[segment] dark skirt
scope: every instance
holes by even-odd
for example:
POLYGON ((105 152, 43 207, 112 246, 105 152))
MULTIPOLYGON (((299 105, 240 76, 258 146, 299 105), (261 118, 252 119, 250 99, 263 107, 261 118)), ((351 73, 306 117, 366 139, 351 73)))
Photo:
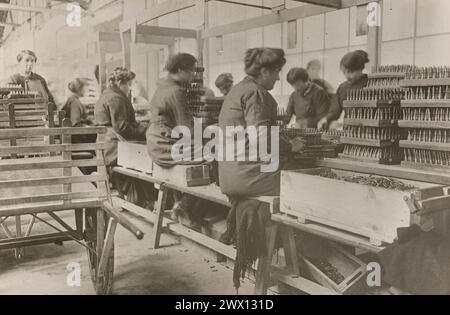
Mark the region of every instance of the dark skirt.
POLYGON ((405 231, 405 236, 400 238, 398 242, 390 246, 378 254, 380 260, 383 268, 383 281, 392 286, 412 294, 431 295, 444 295, 450 294, 450 238, 442 236, 434 232, 423 232, 417 227, 413 227, 405 231))

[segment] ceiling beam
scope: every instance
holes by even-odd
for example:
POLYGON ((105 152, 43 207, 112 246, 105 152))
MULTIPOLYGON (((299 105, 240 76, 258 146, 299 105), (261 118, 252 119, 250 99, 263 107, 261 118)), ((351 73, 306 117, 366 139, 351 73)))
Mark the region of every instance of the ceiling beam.
POLYGON ((316 5, 305 5, 299 7, 283 10, 278 13, 267 14, 265 15, 232 23, 211 28, 203 31, 202 37, 205 38, 216 37, 222 35, 244 31, 256 28, 285 22, 293 20, 321 14, 336 10, 334 8, 318 6, 316 5))
POLYGON ((197 30, 188 29, 174 28, 154 26, 141 25, 137 25, 136 29, 136 33, 139 34, 158 36, 164 37, 179 38, 197 38, 197 30))
POLYGON ((110 32, 98 32, 98 40, 101 42, 115 42, 119 43, 121 42, 120 33, 110 32))
POLYGON ((146 35, 142 34, 137 34, 137 35, 134 42, 138 43, 167 46, 172 45, 175 43, 175 39, 167 37, 161 36, 146 35))
POLYGON ((349 7, 366 5, 369 3, 374 2, 381 2, 381 0, 341 0, 342 4, 342 8, 347 8, 349 7))
POLYGON ((121 23, 121 31, 125 32, 131 29, 134 24, 140 25, 148 22, 168 14, 183 10, 195 6, 198 0, 170 0, 157 5, 155 5, 148 9, 143 11, 134 18, 130 20, 121 23))
MULTIPOLYGON (((336 8, 329 6, 322 6, 310 4, 306 4, 306 5, 290 9, 286 9, 278 12, 236 22, 207 29, 203 31, 202 37, 205 38, 215 37, 227 34, 234 33, 285 22, 297 19, 301 19, 310 16, 317 15, 337 10, 336 8)), ((365 5, 371 2, 379 2, 382 0, 339 0, 341 3, 341 9, 356 6, 365 5)), ((310 1, 300 1, 303 2, 325 2, 330 3, 333 1, 312 0, 310 1)))
POLYGON ((0 26, 5 27, 9 26, 16 27, 20 26, 20 24, 11 23, 1 22, 0 21, 0 26))
POLYGON ((317 5, 335 8, 335 9, 339 9, 343 7, 342 6, 341 0, 293 0, 299 2, 300 2, 317 5))

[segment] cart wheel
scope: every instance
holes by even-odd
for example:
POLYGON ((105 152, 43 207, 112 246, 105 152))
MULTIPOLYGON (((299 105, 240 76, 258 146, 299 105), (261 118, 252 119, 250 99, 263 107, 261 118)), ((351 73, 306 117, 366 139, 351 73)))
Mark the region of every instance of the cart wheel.
MULTIPOLYGON (((97 294, 100 295, 107 295, 111 293, 113 283, 114 265, 114 246, 110 253, 104 274, 97 287, 97 266, 98 266, 96 253, 94 251, 87 249, 88 260, 90 271, 92 281, 97 294)), ((97 245, 96 236, 97 230, 96 225, 97 227, 97 209, 87 209, 85 216, 85 237, 86 243, 88 247, 95 250, 97 245)), ((106 232, 108 220, 105 220, 105 234, 106 232)))

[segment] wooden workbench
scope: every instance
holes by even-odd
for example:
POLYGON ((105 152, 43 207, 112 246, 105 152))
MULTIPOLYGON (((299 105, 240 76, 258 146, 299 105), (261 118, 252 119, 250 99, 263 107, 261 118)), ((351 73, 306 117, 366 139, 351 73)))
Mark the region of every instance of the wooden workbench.
MULTIPOLYGON (((160 191, 156 214, 118 198, 114 198, 114 204, 144 217, 155 224, 153 239, 152 243, 154 248, 158 248, 161 231, 164 229, 187 238, 233 260, 236 258, 236 251, 232 246, 228 246, 216 240, 181 225, 175 223, 159 214, 166 197, 164 191, 169 189, 182 192, 196 197, 229 207, 231 207, 227 197, 221 193, 220 188, 214 185, 195 187, 187 187, 181 186, 171 183, 164 182, 149 175, 141 172, 120 167, 115 167, 114 172, 121 175, 137 179, 157 185, 160 191)), ((301 224, 294 219, 288 216, 280 214, 273 214, 272 217, 273 224, 281 224, 287 226, 350 246, 374 252, 380 251, 382 248, 371 245, 370 242, 362 237, 317 224, 301 224)), ((279 281, 295 287, 309 294, 336 294, 336 292, 295 274, 288 270, 272 267, 271 270, 272 277, 279 281)), ((267 266, 272 264, 262 260, 258 265, 258 271, 256 277, 255 293, 260 294, 264 294, 267 290, 267 282, 264 281, 267 273, 267 266)), ((267 197, 262 197, 257 199, 264 202, 273 203, 273 198, 267 197)))

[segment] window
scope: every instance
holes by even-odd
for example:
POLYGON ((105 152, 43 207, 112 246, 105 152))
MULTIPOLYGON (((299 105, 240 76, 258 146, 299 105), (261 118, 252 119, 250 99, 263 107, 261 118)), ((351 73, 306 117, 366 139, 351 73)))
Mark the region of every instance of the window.
POLYGON ((290 49, 295 49, 297 46, 297 20, 292 20, 288 22, 288 26, 287 30, 288 34, 287 39, 287 48, 290 49))

